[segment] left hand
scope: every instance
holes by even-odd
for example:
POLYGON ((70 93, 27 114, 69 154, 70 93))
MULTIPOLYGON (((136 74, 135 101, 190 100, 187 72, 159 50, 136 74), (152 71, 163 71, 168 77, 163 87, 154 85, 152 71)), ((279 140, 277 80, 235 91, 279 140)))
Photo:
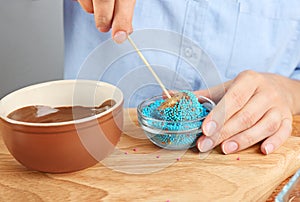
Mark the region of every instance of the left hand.
POLYGON ((292 130, 292 117, 293 113, 300 113, 295 111, 299 107, 295 105, 295 101, 293 95, 296 91, 299 97, 299 82, 278 75, 265 73, 259 73, 248 70, 239 74, 236 78, 221 85, 207 90, 196 91, 195 94, 205 95, 218 103, 215 108, 211 111, 204 121, 202 127, 204 135, 199 138, 197 144, 200 151, 205 152, 210 150, 221 143, 221 147, 224 154, 233 153, 247 148, 263 140, 261 147, 261 152, 265 154, 272 153, 284 143, 291 134, 292 130))

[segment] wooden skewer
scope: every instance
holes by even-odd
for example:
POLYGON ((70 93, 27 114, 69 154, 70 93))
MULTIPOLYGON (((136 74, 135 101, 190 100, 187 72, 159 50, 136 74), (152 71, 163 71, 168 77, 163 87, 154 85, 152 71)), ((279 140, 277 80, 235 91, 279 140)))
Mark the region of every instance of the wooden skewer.
POLYGON ((169 93, 166 89, 165 87, 155 72, 146 59, 140 51, 129 35, 128 36, 128 40, 134 48, 142 60, 148 68, 149 70, 155 78, 168 98, 172 98, 171 97, 169 93))

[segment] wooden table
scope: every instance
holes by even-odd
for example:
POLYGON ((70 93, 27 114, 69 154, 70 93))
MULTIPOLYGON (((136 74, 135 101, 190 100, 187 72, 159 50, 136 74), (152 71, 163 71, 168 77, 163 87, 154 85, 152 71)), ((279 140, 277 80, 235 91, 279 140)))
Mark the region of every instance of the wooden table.
MULTIPOLYGON (((291 176, 287 178, 282 182, 281 182, 279 186, 277 186, 271 195, 266 201, 269 202, 273 202, 278 194, 282 189, 289 181, 291 177, 291 176)), ((291 135, 298 137, 300 137, 300 115, 296 116, 294 116, 293 129, 293 134, 291 135)))
MULTIPOLYGON (((136 125, 136 117, 133 111, 125 112, 125 130, 115 152, 109 157, 95 166, 78 172, 62 174, 49 174, 28 170, 15 161, 6 148, 0 137, 0 201, 108 201, 216 201, 272 201, 283 185, 281 183, 294 173, 300 166, 300 137, 290 137, 286 143, 273 154, 267 156, 260 154, 258 144, 237 154, 227 155, 221 154, 220 149, 216 148, 210 153, 200 155, 196 150, 180 151, 166 151, 156 147, 145 138, 142 131, 136 125)), ((293 135, 300 136, 300 116, 295 116, 293 135)))

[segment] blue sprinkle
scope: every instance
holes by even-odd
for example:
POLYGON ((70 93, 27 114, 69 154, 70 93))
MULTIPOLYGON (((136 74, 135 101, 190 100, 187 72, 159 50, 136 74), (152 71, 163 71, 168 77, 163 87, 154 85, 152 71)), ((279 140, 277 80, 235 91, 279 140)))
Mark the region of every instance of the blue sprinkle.
MULTIPOLYGON (((172 131, 182 131, 191 129, 200 128, 202 124, 202 121, 188 122, 187 121, 197 120, 198 119, 204 117, 208 114, 208 110, 199 102, 197 97, 192 92, 184 90, 185 91, 180 91, 187 94, 189 96, 181 98, 173 107, 169 107, 162 109, 158 108, 164 103, 164 99, 157 100, 149 105, 142 109, 142 113, 145 117, 152 118, 156 119, 161 121, 147 120, 147 124, 155 128, 163 130, 172 131), (167 121, 169 122, 162 122, 167 121)), ((172 134, 152 134, 151 139, 154 143, 159 144, 159 146, 166 147, 171 144, 174 147, 178 146, 178 148, 183 145, 194 145, 196 141, 201 134, 181 134, 176 133, 172 134)))

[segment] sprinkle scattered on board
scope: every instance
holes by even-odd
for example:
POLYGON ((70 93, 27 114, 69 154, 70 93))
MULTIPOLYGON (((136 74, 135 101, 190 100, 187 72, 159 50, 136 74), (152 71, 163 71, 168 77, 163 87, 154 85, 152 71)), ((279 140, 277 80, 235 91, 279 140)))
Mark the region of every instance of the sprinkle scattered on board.
POLYGON ((158 156, 157 154, 156 158, 160 158, 159 154, 158 156))
POLYGON ((133 148, 133 151, 136 152, 137 150, 137 148, 133 148))
POLYGON ((237 157, 236 160, 240 160, 240 157, 237 157))
POLYGON ((125 155, 129 154, 127 153, 129 152, 124 152, 125 155))

